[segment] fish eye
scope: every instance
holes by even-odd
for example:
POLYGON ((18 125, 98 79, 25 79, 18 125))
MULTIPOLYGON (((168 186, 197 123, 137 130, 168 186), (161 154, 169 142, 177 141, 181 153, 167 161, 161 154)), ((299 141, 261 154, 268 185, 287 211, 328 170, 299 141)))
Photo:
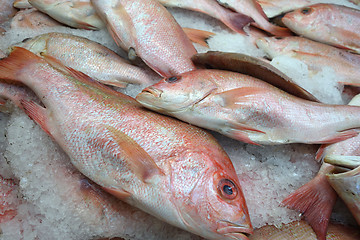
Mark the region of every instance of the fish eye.
POLYGON ((312 12, 311 8, 307 7, 308 8, 303 8, 301 11, 301 13, 306 15, 311 13, 312 12))
POLYGON ((174 76, 172 77, 166 78, 165 81, 169 83, 173 83, 179 80, 180 79, 182 78, 178 76, 174 76))
POLYGON ((218 186, 218 190, 221 196, 226 199, 231 200, 235 199, 238 193, 238 191, 236 186, 231 180, 227 179, 222 179, 221 181, 220 179, 218 186))

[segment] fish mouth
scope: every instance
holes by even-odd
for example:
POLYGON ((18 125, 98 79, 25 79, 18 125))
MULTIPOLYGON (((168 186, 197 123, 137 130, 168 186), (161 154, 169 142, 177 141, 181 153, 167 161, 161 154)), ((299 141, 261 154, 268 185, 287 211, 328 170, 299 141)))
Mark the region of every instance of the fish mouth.
POLYGON ((150 94, 156 97, 156 98, 160 98, 163 92, 162 90, 157 89, 150 87, 146 87, 148 88, 143 89, 141 93, 144 94, 150 94))
POLYGON ((217 229, 217 232, 232 239, 239 240, 248 240, 248 236, 253 233, 253 230, 250 222, 246 222, 245 224, 240 224, 225 220, 220 220, 219 223, 220 227, 222 225, 223 227, 217 229))

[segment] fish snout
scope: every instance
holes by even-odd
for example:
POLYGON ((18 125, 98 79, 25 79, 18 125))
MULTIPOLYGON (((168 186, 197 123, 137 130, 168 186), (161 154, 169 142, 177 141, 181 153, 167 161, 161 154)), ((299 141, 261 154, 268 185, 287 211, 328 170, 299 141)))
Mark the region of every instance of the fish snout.
POLYGON ((242 240, 248 240, 247 236, 253 233, 253 228, 249 218, 246 218, 245 221, 240 222, 242 223, 237 223, 225 220, 220 220, 218 224, 218 227, 217 232, 222 235, 227 236, 231 239, 242 240))
POLYGON ((160 98, 162 93, 163 93, 163 91, 159 89, 156 89, 152 87, 148 87, 142 90, 142 94, 150 94, 156 97, 156 98, 160 98))

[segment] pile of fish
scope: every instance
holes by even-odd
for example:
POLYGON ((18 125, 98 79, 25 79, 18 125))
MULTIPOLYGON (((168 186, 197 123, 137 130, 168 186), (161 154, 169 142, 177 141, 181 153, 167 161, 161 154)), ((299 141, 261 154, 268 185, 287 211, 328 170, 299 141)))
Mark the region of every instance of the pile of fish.
MULTIPOLYGON (((23 110, 68 155, 63 165, 49 167, 57 181, 67 181, 68 190, 55 185, 60 201, 72 197, 77 215, 85 224, 101 226, 90 238, 113 237, 131 238, 124 228, 123 213, 149 214, 160 220, 206 239, 284 239, 330 239, 325 236, 349 234, 348 239, 359 239, 360 232, 330 223, 330 217, 338 194, 343 200, 360 226, 360 71, 360 2, 352 1, 346 6, 310 1, 220 0, 183 1, 161 0, 91 0, 53 1, 29 0, 1 1, 0 23, 12 28, 34 29, 49 28, 61 25, 93 31, 106 28, 117 46, 126 52, 126 59, 103 45, 83 37, 57 32, 45 33, 22 41, 3 50, 0 62, 0 111, 7 113, 23 110), (299 211, 308 223, 301 221, 291 223, 280 230, 271 226, 253 229, 242 185, 231 160, 216 138, 207 129, 251 145, 308 144, 320 144, 315 160, 322 164, 316 177, 283 200, 283 206, 299 211), (203 13, 219 20, 231 31, 246 36, 252 45, 263 50, 268 57, 262 59, 237 53, 212 52, 198 53, 192 42, 207 46, 206 41, 213 33, 181 27, 166 7, 182 8, 203 13), (340 84, 344 99, 353 99, 346 105, 325 104, 286 75, 270 64, 268 60, 279 56, 288 56, 298 59, 314 71, 330 66, 341 78, 340 84), (134 98, 121 92, 128 84, 141 87, 141 92, 134 98), (268 19, 285 13, 277 25, 268 19), (25 9, 18 12, 12 6, 25 9), (88 208, 82 208, 84 202, 88 208)), ((21 211, 20 205, 28 200, 20 196, 24 182, 12 175, 2 176, 5 170, 0 170, 0 239, 2 227, 11 222, 21 211)), ((22 229, 19 239, 26 238, 31 229, 22 229)), ((188 234, 184 239, 198 239, 193 235, 188 234)), ((40 234, 28 239, 43 239, 40 234)))

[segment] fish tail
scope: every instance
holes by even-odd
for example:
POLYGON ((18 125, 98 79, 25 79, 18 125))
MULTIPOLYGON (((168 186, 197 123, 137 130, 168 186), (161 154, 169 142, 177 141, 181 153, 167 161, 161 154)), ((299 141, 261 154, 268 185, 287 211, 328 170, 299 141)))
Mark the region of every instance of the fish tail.
POLYGON ((22 81, 19 78, 18 74, 21 69, 28 65, 35 60, 42 59, 29 51, 23 48, 19 47, 13 47, 12 51, 8 57, 1 60, 0 61, 0 79, 4 80, 5 82, 14 83, 19 83, 22 81))
MULTIPOLYGON (((331 213, 337 197, 336 193, 328 182, 326 176, 325 172, 319 172, 317 176, 312 180, 295 191, 282 201, 282 204, 288 208, 296 210, 301 212, 305 219, 311 226, 316 234, 319 240, 326 240, 326 235, 327 229, 330 218, 331 213)), ((324 168, 327 169, 324 171, 329 172, 333 169, 326 164, 324 168)))
POLYGON ((187 36, 192 42, 197 43, 203 46, 208 47, 209 47, 207 42, 205 41, 209 38, 214 35, 215 35, 214 33, 202 30, 189 28, 183 28, 183 30, 187 36))

